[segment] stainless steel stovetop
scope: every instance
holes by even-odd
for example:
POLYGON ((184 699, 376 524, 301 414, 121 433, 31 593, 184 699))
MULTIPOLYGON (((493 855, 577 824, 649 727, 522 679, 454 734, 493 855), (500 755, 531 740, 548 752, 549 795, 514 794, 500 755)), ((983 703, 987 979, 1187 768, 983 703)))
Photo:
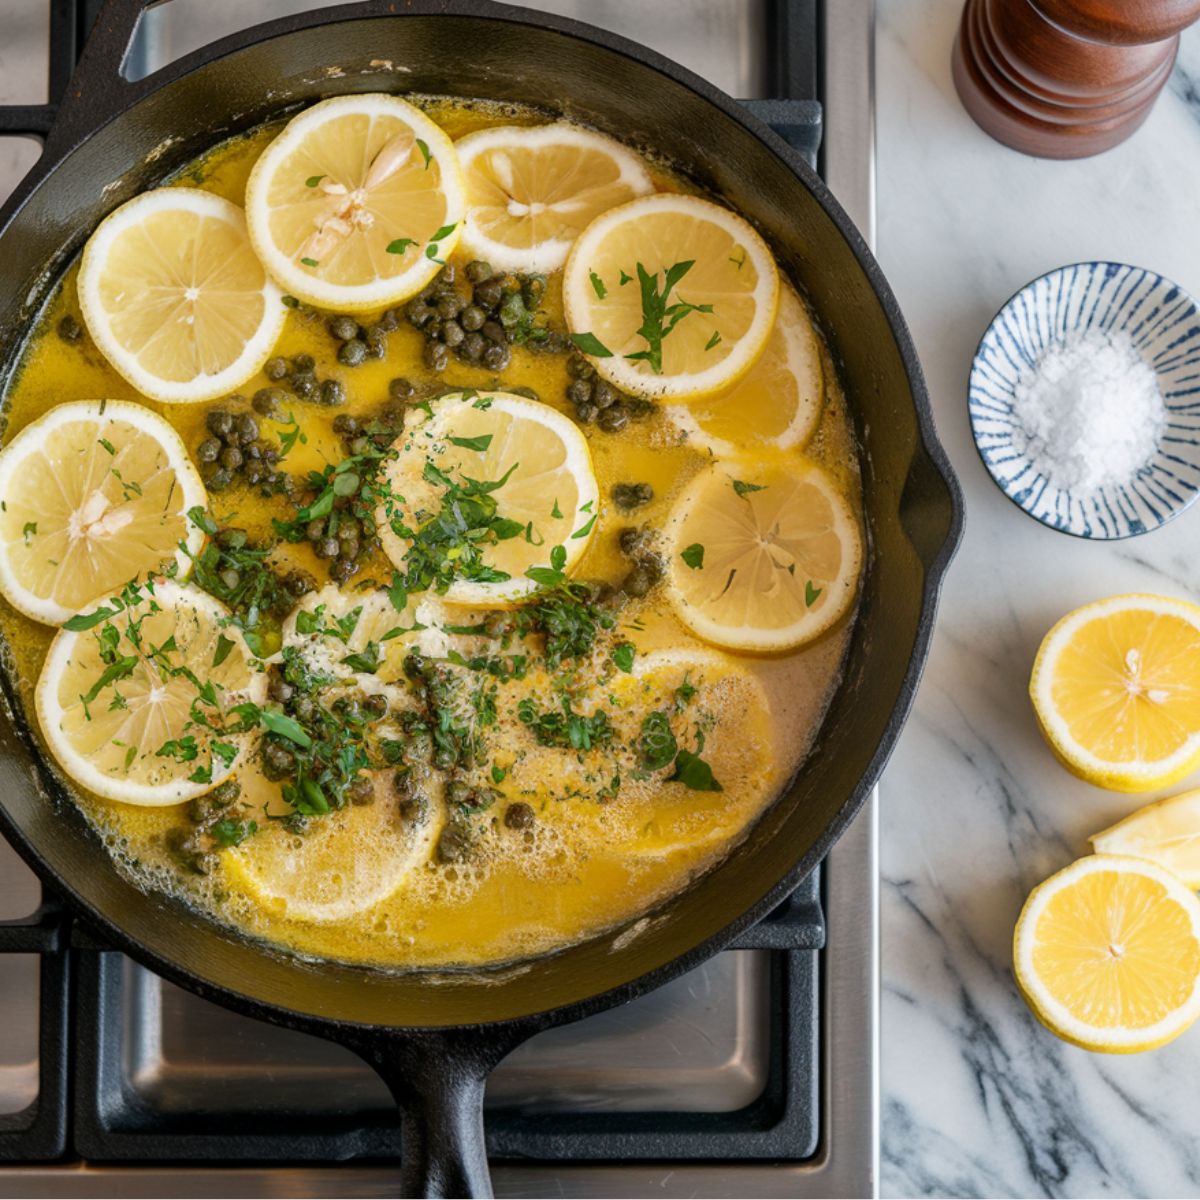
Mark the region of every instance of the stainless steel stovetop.
MULTIPOLYGON (((827 941, 820 955, 820 1141, 815 1156, 801 1163, 712 1163, 497 1164, 493 1181, 500 1196, 870 1196, 877 1186, 877 958, 876 801, 874 796, 825 864, 823 886, 827 941)), ((741 950, 719 955, 703 967, 638 1002, 539 1036, 508 1058, 489 1082, 488 1104, 519 1103, 531 1118, 562 1104, 581 1110, 733 1113, 761 1095, 770 1069, 768 950, 741 950)), ((206 1106, 236 1112, 267 1100, 317 1116, 331 1096, 351 1110, 387 1103, 384 1087, 361 1062, 337 1046, 235 1016, 181 991, 126 959, 122 989, 126 1087, 157 1112, 180 1115, 206 1106)), ((209 1167, 72 1165, 0 1167, 0 1196, 384 1196, 394 1194, 396 1171, 390 1164, 209 1167)), ((764 0, 533 0, 535 6, 613 29, 675 58, 731 94, 748 99, 769 95, 764 0)), ((873 0, 826 0, 821 67, 824 118, 823 175, 869 241, 873 239, 873 0)), ((175 0, 149 13, 137 61, 147 71, 235 29, 331 0, 175 0)), ((0 956, 0 1117, 26 1109, 38 1093, 38 963, 35 955, 0 956)), ((29 0, 0 0, 0 103, 44 101, 46 8, 29 0)), ((0 841, 0 921, 25 917, 38 906, 37 882, 7 845, 0 841)), ((37 153, 0 139, 0 200, 37 153)))

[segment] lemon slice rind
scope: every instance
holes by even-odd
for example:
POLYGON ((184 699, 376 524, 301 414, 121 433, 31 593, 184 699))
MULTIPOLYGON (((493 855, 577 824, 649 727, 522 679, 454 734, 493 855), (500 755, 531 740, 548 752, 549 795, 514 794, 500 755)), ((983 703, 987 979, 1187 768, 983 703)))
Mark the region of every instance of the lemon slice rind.
POLYGON ((465 209, 465 191, 453 142, 442 129, 417 108, 396 96, 377 93, 341 96, 318 102, 294 117, 257 160, 246 186, 246 215, 251 240, 268 273, 290 294, 317 307, 354 312, 369 311, 401 302, 420 291, 436 274, 461 239, 465 209), (426 145, 430 164, 438 166, 439 185, 445 204, 440 227, 453 226, 432 255, 426 238, 438 230, 392 229, 387 236, 414 240, 412 245, 397 256, 397 261, 410 263, 403 272, 352 285, 329 282, 304 263, 299 250, 290 256, 279 248, 269 226, 271 210, 266 194, 281 166, 322 123, 347 115, 385 117, 402 122, 426 145))
MULTIPOLYGON (((1034 956, 1038 943, 1038 923, 1057 894, 1096 872, 1142 875, 1160 885, 1168 899, 1187 915, 1192 939, 1200 944, 1200 900, 1182 881, 1153 862, 1118 855, 1096 854, 1076 861, 1035 888, 1024 905, 1014 933, 1013 951, 1014 971, 1021 992, 1044 1025, 1061 1038, 1084 1049, 1112 1053, 1134 1053, 1158 1047, 1178 1036, 1200 1017, 1200 972, 1187 999, 1153 1025, 1142 1027, 1099 1026, 1082 1021, 1046 986, 1035 964, 1034 956)), ((1153 914, 1148 909, 1136 918, 1141 933, 1153 914)))
POLYGON ((1089 838, 1094 851, 1099 854, 1113 854, 1145 859, 1154 862, 1178 877, 1193 890, 1200 889, 1200 789, 1189 791, 1148 804, 1089 838))
MULTIPOLYGON (((731 386, 753 366, 764 348, 774 324, 779 290, 778 272, 766 243, 745 219, 723 207, 698 197, 677 193, 656 193, 623 204, 597 217, 574 242, 564 267, 563 298, 565 319, 573 336, 595 335, 597 307, 616 297, 624 299, 620 287, 629 289, 630 316, 625 320, 631 338, 641 319, 637 311, 638 281, 632 275, 638 263, 623 260, 608 265, 622 270, 629 281, 623 285, 613 278, 600 281, 605 295, 600 297, 593 276, 605 260, 604 243, 628 228, 632 235, 650 218, 666 217, 675 231, 689 223, 700 228, 708 225, 722 245, 721 255, 733 262, 724 241, 729 237, 742 253, 742 267, 726 272, 722 286, 736 286, 747 261, 753 268, 743 279, 755 281, 752 288, 723 293, 705 290, 690 271, 670 294, 671 303, 683 298, 694 304, 712 303, 714 312, 688 314, 689 332, 721 333, 723 295, 753 300, 753 314, 744 332, 738 338, 721 337, 701 352, 707 365, 698 370, 656 374, 646 362, 627 358, 627 353, 644 351, 646 342, 631 340, 627 346, 605 344, 608 356, 588 355, 596 371, 622 390, 653 399, 680 400, 702 396, 731 386)), ((678 344, 682 323, 663 342, 664 362, 678 344)), ((673 264, 652 262, 662 284, 662 272, 673 264)))
MULTIPOLYGON (((653 191, 654 184, 638 156, 609 137, 562 122, 539 126, 508 126, 488 128, 461 137, 455 144, 465 176, 468 206, 461 248, 473 257, 488 261, 495 270, 547 274, 560 270, 577 235, 601 211, 653 191), (514 150, 534 154, 558 148, 601 156, 616 166, 617 176, 604 185, 605 191, 621 193, 598 208, 585 203, 577 192, 545 205, 546 210, 564 209, 561 219, 570 236, 549 237, 525 247, 508 244, 489 236, 482 227, 488 206, 477 202, 478 192, 499 186, 478 180, 475 165, 480 156, 497 151, 514 150)), ((576 162, 564 171, 554 171, 551 184, 573 183, 580 165, 576 162)), ((525 209, 541 201, 520 201, 510 196, 507 214, 529 218, 528 212, 518 213, 515 208, 525 209)))
MULTIPOLYGON (((0 521, 0 590, 15 607, 36 621, 59 626, 94 596, 118 591, 130 578, 153 571, 172 559, 182 574, 203 543, 204 533, 185 517, 190 507, 207 505, 206 491, 183 443, 173 427, 152 411, 131 401, 85 400, 60 404, 20 431, 0 452, 0 496, 7 505, 0 521), (155 440, 165 453, 173 478, 171 513, 182 519, 178 537, 165 538, 161 553, 142 561, 124 552, 129 545, 128 535, 123 539, 120 569, 95 580, 76 605, 65 605, 50 595, 38 595, 20 581, 11 561, 14 554, 47 554, 44 539, 61 531, 48 529, 45 515, 50 497, 20 485, 21 468, 44 447, 55 432, 74 422, 95 422, 94 453, 107 472, 111 471, 110 456, 99 440, 103 437, 112 444, 114 423, 129 424, 155 440), (26 506, 32 510, 38 528, 27 535, 23 531, 26 506)), ((125 495, 120 503, 110 506, 102 516, 137 509, 142 498, 138 491, 147 480, 129 476, 124 479, 125 495)), ((64 468, 55 471, 60 495, 65 499, 64 468)), ((120 481, 105 479, 110 491, 122 491, 120 481)), ((102 543, 85 535, 91 560, 92 548, 102 543)), ((110 535, 114 539, 121 538, 121 526, 110 535)), ((116 462, 124 445, 111 458, 116 462)))
MULTIPOLYGON (((136 355, 118 339, 101 292, 109 255, 118 238, 148 218, 171 210, 227 223, 244 239, 247 258, 253 257, 243 209, 212 193, 195 188, 165 187, 140 194, 109 214, 89 238, 82 257, 77 286, 82 313, 90 335, 113 367, 142 394, 165 403, 192 403, 213 399, 235 390, 255 374, 269 356, 281 332, 287 315, 280 290, 264 271, 261 290, 262 317, 255 332, 234 360, 215 373, 201 373, 188 380, 169 380, 145 370, 136 355)), ((138 299, 147 299, 148 288, 138 299)))

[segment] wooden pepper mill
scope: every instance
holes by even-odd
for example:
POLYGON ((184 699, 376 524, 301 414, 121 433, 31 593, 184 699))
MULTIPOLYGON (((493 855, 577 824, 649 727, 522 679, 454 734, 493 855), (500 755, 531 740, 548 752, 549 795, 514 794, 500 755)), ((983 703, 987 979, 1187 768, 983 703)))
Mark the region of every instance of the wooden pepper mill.
POLYGON ((1180 32, 1200 16, 1200 0, 967 0, 953 51, 953 79, 968 114, 992 137, 1026 154, 1049 158, 1074 158, 1095 155, 1123 141, 1142 124, 1170 74, 1177 51, 1180 32))

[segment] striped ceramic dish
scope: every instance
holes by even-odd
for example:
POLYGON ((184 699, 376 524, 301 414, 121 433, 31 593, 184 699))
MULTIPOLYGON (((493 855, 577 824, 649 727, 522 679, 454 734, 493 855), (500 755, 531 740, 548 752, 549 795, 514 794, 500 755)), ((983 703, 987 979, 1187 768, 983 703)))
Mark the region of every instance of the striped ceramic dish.
POLYGON ((1200 311, 1195 300, 1182 288, 1150 270, 1116 263, 1086 262, 1062 267, 1032 281, 1013 296, 994 318, 977 348, 969 380, 969 412, 976 446, 990 474, 1004 494, 1028 514, 1051 527, 1083 538, 1114 539, 1135 536, 1161 526, 1189 506, 1200 492, 1200 311), (1129 480, 1082 494, 1054 486, 1014 443, 1014 392, 1019 379, 1029 374, 1048 347, 1091 332, 1126 335, 1156 373, 1167 410, 1167 424, 1155 457, 1129 480))

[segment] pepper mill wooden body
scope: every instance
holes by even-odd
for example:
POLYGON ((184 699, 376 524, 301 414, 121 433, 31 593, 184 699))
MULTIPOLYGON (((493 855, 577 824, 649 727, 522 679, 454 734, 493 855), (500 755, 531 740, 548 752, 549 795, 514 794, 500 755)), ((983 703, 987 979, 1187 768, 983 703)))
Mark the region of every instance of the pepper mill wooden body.
POLYGON ((1097 154, 1123 141, 1143 123, 1173 67, 1181 31, 1200 16, 1200 0, 966 0, 953 53, 953 76, 959 96, 971 117, 994 138, 1026 154, 1050 158, 1076 158, 1097 154))

